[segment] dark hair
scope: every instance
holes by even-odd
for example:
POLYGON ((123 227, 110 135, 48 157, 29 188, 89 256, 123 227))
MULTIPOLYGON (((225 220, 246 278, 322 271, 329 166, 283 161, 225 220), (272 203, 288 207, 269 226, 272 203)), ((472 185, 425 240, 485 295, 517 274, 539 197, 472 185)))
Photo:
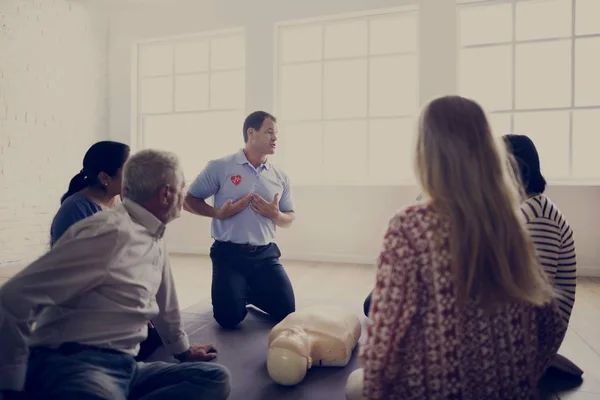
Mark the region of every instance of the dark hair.
POLYGON ((98 180, 98 174, 104 172, 112 177, 116 175, 117 171, 122 168, 130 153, 130 148, 126 144, 110 141, 102 141, 96 143, 89 148, 84 157, 82 170, 71 179, 68 190, 61 198, 61 204, 69 197, 74 194, 87 187, 94 186, 98 186, 103 187, 98 180))
POLYGON ((541 173, 539 156, 536 148, 532 140, 528 137, 524 135, 518 135, 510 134, 503 136, 504 143, 512 154, 519 167, 521 181, 527 194, 533 194, 544 193, 546 186, 546 181, 541 173))
POLYGON ((259 130, 266 119, 269 119, 277 123, 277 119, 272 115, 266 112, 262 111, 255 111, 246 117, 243 126, 243 132, 244 142, 247 143, 248 139, 248 131, 251 127, 256 130, 259 130))

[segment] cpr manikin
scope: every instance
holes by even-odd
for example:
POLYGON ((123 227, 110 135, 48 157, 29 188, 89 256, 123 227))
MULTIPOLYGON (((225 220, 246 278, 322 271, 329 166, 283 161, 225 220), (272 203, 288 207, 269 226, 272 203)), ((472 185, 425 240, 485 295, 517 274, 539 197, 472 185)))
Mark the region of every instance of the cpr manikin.
POLYGON ((336 367, 343 367, 347 365, 357 344, 361 334, 361 325, 357 316, 353 313, 337 307, 314 307, 291 313, 272 329, 269 336, 269 347, 267 361, 267 367, 270 377, 278 384, 289 386, 298 384, 303 380, 308 370, 313 366, 336 367))

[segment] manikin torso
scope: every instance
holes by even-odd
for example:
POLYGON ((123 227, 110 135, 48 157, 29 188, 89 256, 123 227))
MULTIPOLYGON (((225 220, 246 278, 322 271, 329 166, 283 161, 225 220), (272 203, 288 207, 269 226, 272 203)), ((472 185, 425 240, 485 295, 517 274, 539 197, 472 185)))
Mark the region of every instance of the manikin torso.
POLYGON ((342 308, 332 307, 312 307, 292 313, 272 329, 269 338, 269 353, 267 361, 267 365, 270 376, 276 382, 283 385, 294 385, 302 381, 308 369, 314 366, 332 366, 343 367, 347 365, 358 342, 361 334, 361 325, 358 317, 353 313, 342 308))

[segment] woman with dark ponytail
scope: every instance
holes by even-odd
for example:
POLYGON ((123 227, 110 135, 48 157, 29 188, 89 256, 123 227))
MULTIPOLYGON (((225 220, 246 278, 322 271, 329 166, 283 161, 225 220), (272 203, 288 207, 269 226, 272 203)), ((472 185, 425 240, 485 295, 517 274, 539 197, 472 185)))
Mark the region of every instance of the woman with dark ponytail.
MULTIPOLYGON (((110 208, 116 203, 117 197, 121 195, 122 169, 130 154, 130 148, 126 144, 110 141, 102 141, 96 143, 89 148, 84 157, 82 170, 71 179, 67 192, 61 198, 61 206, 54 218, 51 227, 51 246, 53 246, 70 227, 80 221, 104 209, 110 208)), ((142 361, 152 354, 162 343, 160 337, 150 321, 148 321, 148 335, 146 340, 140 344, 140 350, 135 360, 142 361)))
POLYGON ((75 223, 113 205, 121 192, 122 167, 129 157, 130 149, 126 144, 110 141, 102 141, 96 143, 89 148, 84 157, 82 170, 70 180, 68 191, 61 197, 61 206, 54 218, 51 227, 51 246, 75 223))

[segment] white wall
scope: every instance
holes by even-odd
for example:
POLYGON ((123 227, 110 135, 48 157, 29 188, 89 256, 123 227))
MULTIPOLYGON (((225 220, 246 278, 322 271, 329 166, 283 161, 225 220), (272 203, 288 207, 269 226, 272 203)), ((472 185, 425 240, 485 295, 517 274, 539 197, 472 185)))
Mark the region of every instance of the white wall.
POLYGON ((50 222, 59 205, 59 199, 72 176, 80 170, 84 152, 94 141, 107 138, 108 115, 107 94, 108 19, 105 12, 66 0, 45 1, 0 0, 0 266, 26 263, 42 253, 48 246, 50 222))
MULTIPOLYGON (((273 110, 273 41, 274 23, 283 20, 312 17, 411 4, 411 0, 307 0, 303 1, 281 0, 217 0, 203 1, 201 5, 181 1, 178 6, 150 6, 117 10, 111 15, 110 30, 110 129, 112 138, 130 143, 131 75, 131 52, 133 44, 137 40, 244 26, 247 34, 247 108, 248 112, 258 109, 273 110)), ((389 218, 394 211, 414 201, 419 189, 415 187, 294 187, 297 216, 295 224, 290 230, 280 230, 278 243, 287 258, 366 263, 373 263, 379 251, 383 231, 389 218)), ((454 1, 420 0, 420 95, 422 103, 437 95, 456 93, 456 31, 455 20, 446 16, 455 14, 454 1)), ((580 271, 586 274, 600 275, 599 252, 595 237, 600 237, 600 211, 594 206, 600 197, 600 187, 551 187, 548 193, 567 216, 576 232, 580 266, 580 271)), ((207 253, 211 242, 209 220, 186 214, 170 226, 169 239, 171 249, 176 252, 207 253)), ((190 145, 202 146, 201 140, 190 145)))

